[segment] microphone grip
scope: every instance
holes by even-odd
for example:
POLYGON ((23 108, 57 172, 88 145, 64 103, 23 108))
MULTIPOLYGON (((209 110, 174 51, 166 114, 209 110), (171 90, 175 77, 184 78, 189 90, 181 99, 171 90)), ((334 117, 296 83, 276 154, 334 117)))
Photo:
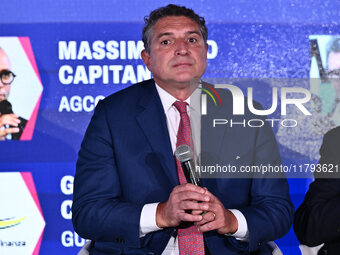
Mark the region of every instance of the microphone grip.
POLYGON ((12 106, 10 102, 6 100, 4 100, 0 102, 0 113, 3 114, 11 114, 13 113, 12 106))
POLYGON ((195 168, 193 163, 192 160, 189 160, 182 162, 181 165, 185 176, 188 183, 191 183, 197 186, 201 186, 201 184, 196 172, 195 173, 195 168))

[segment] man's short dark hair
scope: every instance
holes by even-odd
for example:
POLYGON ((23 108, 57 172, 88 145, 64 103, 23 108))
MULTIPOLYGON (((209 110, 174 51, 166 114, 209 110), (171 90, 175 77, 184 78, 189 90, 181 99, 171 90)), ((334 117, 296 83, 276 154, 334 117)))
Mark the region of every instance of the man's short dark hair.
POLYGON ((207 42, 208 32, 207 28, 205 24, 205 19, 196 14, 193 10, 185 7, 172 4, 170 4, 164 7, 161 7, 151 12, 150 15, 144 18, 145 25, 143 29, 142 35, 142 39, 144 44, 144 47, 147 52, 150 52, 150 46, 152 37, 153 27, 159 19, 170 16, 184 16, 189 18, 196 22, 200 29, 203 38, 205 42, 207 42))

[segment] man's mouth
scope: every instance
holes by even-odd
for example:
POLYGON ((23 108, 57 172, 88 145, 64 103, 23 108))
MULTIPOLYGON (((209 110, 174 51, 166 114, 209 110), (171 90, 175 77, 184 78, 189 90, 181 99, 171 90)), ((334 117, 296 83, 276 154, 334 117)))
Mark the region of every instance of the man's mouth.
POLYGON ((189 67, 193 64, 189 63, 183 62, 182 63, 178 63, 174 65, 172 66, 176 68, 179 67, 189 67))

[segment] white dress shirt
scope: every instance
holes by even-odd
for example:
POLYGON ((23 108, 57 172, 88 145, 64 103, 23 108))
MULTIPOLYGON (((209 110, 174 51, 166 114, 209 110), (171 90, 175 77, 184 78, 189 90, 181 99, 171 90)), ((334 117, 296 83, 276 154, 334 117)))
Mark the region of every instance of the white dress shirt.
MULTIPOLYGON (((156 84, 156 87, 162 103, 166 117, 169 135, 173 152, 176 150, 177 133, 180 121, 180 114, 173 103, 178 100, 156 84)), ((150 204, 145 204, 142 210, 140 220, 140 238, 151 232, 161 230, 156 224, 156 210, 159 203, 152 203, 150 204)), ((238 229, 232 236, 242 241, 248 241, 248 229, 247 222, 243 214, 238 209, 229 209, 235 216, 238 222, 238 229)), ((200 118, 190 118, 192 122, 197 122, 195 123, 191 123, 192 133, 195 152, 200 151, 200 138, 199 140, 200 131, 198 127, 200 127, 200 118)), ((165 249, 162 254, 165 255, 179 255, 178 242, 178 238, 171 237, 165 249)), ((185 101, 189 104, 187 110, 189 116, 194 115, 200 117, 200 109, 196 109, 192 106, 200 104, 190 104, 191 96, 185 101)))

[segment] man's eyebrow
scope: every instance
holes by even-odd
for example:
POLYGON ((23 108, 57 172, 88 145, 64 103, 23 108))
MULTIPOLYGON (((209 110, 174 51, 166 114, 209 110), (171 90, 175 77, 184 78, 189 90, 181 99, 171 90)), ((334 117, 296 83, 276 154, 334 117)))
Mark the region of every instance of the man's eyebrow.
MULTIPOLYGON (((160 33, 156 38, 158 39, 164 36, 174 35, 174 33, 172 32, 163 32, 165 33, 160 33)), ((200 31, 194 30, 192 31, 188 31, 184 33, 187 35, 196 34, 200 36, 201 36, 201 35, 200 31)))
POLYGON ((173 35, 174 33, 169 32, 166 32, 158 34, 157 39, 158 39, 164 36, 173 35))
POLYGON ((201 36, 201 35, 200 31, 195 30, 193 31, 189 31, 185 33, 190 35, 191 34, 196 34, 200 36, 201 36))

